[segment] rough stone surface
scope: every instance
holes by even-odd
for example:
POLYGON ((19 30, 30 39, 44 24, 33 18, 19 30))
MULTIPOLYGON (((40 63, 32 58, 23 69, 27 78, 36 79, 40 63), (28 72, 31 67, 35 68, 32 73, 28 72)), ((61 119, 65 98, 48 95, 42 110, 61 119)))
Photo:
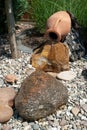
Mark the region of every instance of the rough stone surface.
POLYGON ((83 57, 85 55, 86 51, 86 49, 84 45, 86 42, 87 41, 83 41, 82 34, 80 33, 84 32, 80 29, 76 29, 72 28, 70 32, 70 34, 69 32, 64 41, 64 44, 65 42, 68 46, 70 51, 70 61, 75 61, 79 59, 81 59, 81 57, 83 57))
POLYGON ((69 70, 69 51, 66 45, 62 43, 58 43, 51 45, 52 44, 47 44, 42 48, 37 49, 33 55, 32 56, 31 63, 32 61, 32 66, 35 67, 35 68, 40 70, 40 69, 45 71, 58 72, 65 70, 69 70))
POLYGON ((36 71, 34 72, 24 80, 18 93, 16 96, 15 101, 15 106, 17 110, 22 117, 27 120, 36 120, 45 117, 50 114, 56 111, 56 109, 62 105, 67 103, 68 95, 66 87, 60 82, 56 79, 48 74, 42 71, 36 71))

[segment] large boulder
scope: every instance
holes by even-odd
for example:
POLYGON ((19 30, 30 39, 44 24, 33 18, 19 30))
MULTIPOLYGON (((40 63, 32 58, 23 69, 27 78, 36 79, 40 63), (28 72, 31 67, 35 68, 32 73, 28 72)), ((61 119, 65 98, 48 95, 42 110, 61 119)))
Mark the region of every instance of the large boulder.
POLYGON ((59 42, 60 43, 58 43, 51 45, 50 43, 43 46, 43 48, 38 48, 40 49, 35 50, 34 54, 32 55, 31 62, 32 66, 36 68, 38 71, 38 69, 41 70, 45 71, 48 72, 46 71, 55 72, 59 72, 65 70, 69 70, 69 51, 68 47, 64 44, 59 42))
POLYGON ((27 120, 37 120, 44 117, 48 116, 48 115, 53 113, 62 105, 66 104, 68 99, 68 93, 66 87, 60 82, 55 78, 45 72, 41 71, 36 71, 34 72, 24 80, 19 91, 16 96, 15 101, 15 106, 17 110, 18 111, 20 116, 27 120))

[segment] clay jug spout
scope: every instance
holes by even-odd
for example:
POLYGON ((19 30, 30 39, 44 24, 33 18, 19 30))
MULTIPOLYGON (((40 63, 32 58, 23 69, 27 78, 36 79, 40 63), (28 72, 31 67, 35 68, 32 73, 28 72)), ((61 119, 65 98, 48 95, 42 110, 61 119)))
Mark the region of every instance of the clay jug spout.
POLYGON ((59 42, 61 39, 61 35, 58 30, 57 32, 56 29, 48 29, 45 35, 45 37, 49 40, 55 41, 59 42))
POLYGON ((69 14, 65 11, 61 11, 57 12, 50 16, 47 20, 46 30, 45 35, 46 39, 59 42, 63 39, 64 39, 65 36, 70 32, 71 28, 71 19, 69 14))

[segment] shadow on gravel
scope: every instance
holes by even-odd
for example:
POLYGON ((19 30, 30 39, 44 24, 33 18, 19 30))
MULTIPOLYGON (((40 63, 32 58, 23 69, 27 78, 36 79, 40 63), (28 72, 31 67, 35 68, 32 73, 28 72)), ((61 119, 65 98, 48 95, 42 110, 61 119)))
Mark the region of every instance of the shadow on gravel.
POLYGON ((11 54, 9 50, 10 47, 8 39, 8 35, 6 34, 2 34, 4 35, 0 35, 0 59, 4 58, 1 56, 4 56, 8 58, 11 58, 11 54))
POLYGON ((85 69, 82 71, 82 75, 87 81, 87 69, 85 69))

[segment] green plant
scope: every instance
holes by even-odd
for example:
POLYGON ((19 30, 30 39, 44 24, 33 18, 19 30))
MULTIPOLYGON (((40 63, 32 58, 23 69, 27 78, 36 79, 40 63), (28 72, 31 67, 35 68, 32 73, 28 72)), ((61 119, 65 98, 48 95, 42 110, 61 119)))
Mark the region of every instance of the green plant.
POLYGON ((5 12, 5 1, 0 0, 0 34, 5 33, 3 32, 7 32, 6 17, 5 12))
POLYGON ((29 11, 29 2, 26 0, 13 0, 13 7, 14 15, 16 20, 19 20, 20 18, 24 13, 29 11))
POLYGON ((44 31, 45 30, 46 22, 49 16, 53 14, 55 12, 62 10, 70 11, 77 19, 80 24, 85 27, 87 27, 87 4, 86 0, 81 1, 83 0, 54 0, 56 1, 52 0, 31 0, 32 13, 32 17, 33 19, 36 23, 36 25, 40 31, 44 31))
MULTIPOLYGON (((27 0, 14 0, 12 1, 13 3, 13 13, 14 11, 15 20, 19 20, 20 18, 24 13, 29 11, 29 1, 27 0)), ((6 19, 5 6, 5 1, 1 0, 0 1, 0 17, 1 15, 0 20, 0 34, 3 33, 7 32, 7 24, 6 19)))

